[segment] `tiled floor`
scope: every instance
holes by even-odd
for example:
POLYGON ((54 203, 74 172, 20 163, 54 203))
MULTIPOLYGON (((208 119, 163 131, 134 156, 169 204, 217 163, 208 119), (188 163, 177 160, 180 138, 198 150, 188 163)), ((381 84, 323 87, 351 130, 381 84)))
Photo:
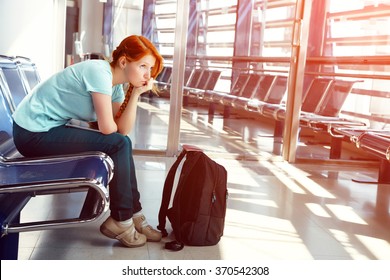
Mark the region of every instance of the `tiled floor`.
MULTIPOLYGON (((229 195, 224 234, 218 245, 207 247, 186 247, 180 252, 171 252, 164 249, 164 244, 170 237, 158 243, 149 243, 145 246, 131 249, 123 247, 117 242, 100 234, 99 227, 102 221, 76 228, 21 233, 19 259, 50 259, 61 260, 80 259, 165 260, 188 259, 239 260, 247 259, 274 260, 345 260, 390 259, 389 185, 379 185, 380 194, 377 201, 378 185, 356 183, 351 179, 376 180, 377 169, 357 166, 305 164, 288 164, 273 153, 272 129, 255 120, 235 118, 224 121, 218 116, 211 122, 206 120, 207 116, 197 107, 183 110, 181 143, 197 144, 227 169, 229 195), (244 155, 256 156, 250 158, 244 155)), ((135 159, 143 209, 150 223, 156 226, 165 175, 175 159, 157 156, 136 155, 135 159)), ((141 103, 136 131, 132 134, 136 148, 164 148, 166 141, 167 113, 164 109, 165 104, 141 103)), ((84 195, 78 193, 55 198, 34 198, 22 215, 23 219, 38 217, 56 216, 60 213, 77 213, 84 195)), ((302 144, 301 151, 310 156, 317 147, 306 147, 302 144)), ((327 149, 320 149, 316 157, 327 149)))

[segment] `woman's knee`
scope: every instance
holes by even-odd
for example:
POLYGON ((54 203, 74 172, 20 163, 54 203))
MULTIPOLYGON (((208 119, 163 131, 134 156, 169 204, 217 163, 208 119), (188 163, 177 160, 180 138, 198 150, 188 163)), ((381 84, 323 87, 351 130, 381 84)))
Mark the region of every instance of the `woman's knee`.
POLYGON ((125 136, 126 141, 127 141, 131 151, 132 148, 132 143, 131 139, 127 136, 125 136))
POLYGON ((127 149, 131 150, 132 146, 132 144, 128 137, 123 135, 119 133, 115 133, 115 135, 113 139, 113 144, 118 147, 119 150, 126 149, 127 149))

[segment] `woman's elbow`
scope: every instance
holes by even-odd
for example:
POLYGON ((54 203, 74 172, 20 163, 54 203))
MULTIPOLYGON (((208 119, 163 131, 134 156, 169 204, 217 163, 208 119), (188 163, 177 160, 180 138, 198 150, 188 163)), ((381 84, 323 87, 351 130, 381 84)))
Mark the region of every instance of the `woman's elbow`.
POLYGON ((107 130, 100 130, 101 133, 105 135, 108 135, 113 133, 117 131, 107 130))
POLYGON ((125 136, 129 134, 131 132, 125 129, 118 128, 118 131, 117 132, 125 136))
POLYGON ((129 134, 130 133, 132 128, 132 124, 128 122, 119 121, 118 123, 117 121, 117 132, 125 136, 129 134))
POLYGON ((106 135, 111 134, 117 132, 118 129, 116 125, 112 125, 106 126, 104 125, 100 126, 99 124, 99 129, 101 133, 106 135))

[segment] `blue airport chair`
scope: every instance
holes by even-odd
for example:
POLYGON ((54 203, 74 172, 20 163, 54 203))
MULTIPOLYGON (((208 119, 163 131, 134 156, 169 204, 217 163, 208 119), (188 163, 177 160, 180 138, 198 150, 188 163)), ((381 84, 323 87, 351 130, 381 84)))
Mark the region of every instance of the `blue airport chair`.
POLYGON ((80 226, 100 219, 108 209, 109 202, 108 185, 113 175, 113 162, 105 153, 97 152, 39 158, 26 158, 19 156, 13 143, 12 132, 12 114, 9 89, 1 77, 0 82, 0 223, 1 227, 0 254, 1 259, 17 259, 19 232, 49 229, 58 229, 73 226, 80 226), (62 217, 54 219, 26 222, 20 222, 20 213, 32 197, 40 195, 55 195, 63 193, 86 191, 87 195, 78 217, 62 217))
POLYGON ((0 56, 0 76, 2 76, 2 79, 6 81, 5 87, 8 87, 9 91, 12 95, 12 107, 15 109, 17 106, 29 92, 30 89, 24 75, 21 70, 20 66, 20 62, 17 61, 10 57, 0 56))
POLYGON ((31 91, 34 87, 40 83, 41 79, 36 64, 28 58, 20 56, 16 56, 14 60, 19 68, 24 77, 23 81, 26 81, 28 86, 28 92, 32 92, 31 91))

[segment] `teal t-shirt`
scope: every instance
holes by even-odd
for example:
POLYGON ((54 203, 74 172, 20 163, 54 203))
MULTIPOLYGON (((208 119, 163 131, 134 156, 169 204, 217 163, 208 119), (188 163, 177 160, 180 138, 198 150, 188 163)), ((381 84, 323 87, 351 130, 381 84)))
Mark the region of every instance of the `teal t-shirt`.
POLYGON ((19 105, 13 115, 14 121, 20 126, 27 130, 34 132, 43 132, 64 124, 72 118, 87 121, 96 121, 96 114, 94 110, 91 92, 96 92, 112 96, 112 102, 123 102, 124 98, 124 93, 122 85, 112 86, 112 73, 110 67, 109 62, 102 60, 89 60, 72 65, 66 68, 35 87, 32 93, 25 97, 19 105))

